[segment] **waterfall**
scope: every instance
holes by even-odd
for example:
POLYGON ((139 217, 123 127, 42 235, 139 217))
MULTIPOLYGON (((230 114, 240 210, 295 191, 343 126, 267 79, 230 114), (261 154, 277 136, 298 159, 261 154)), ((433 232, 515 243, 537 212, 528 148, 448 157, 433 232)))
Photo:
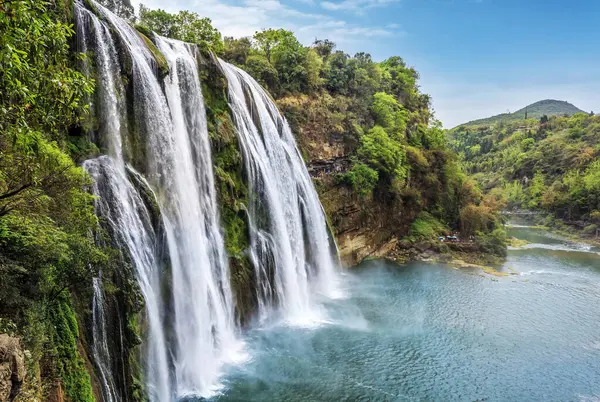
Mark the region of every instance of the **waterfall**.
POLYGON ((145 301, 146 313, 149 325, 147 337, 146 361, 149 391, 152 400, 168 401, 170 397, 169 374, 169 367, 167 359, 167 346, 162 322, 164 314, 161 303, 161 278, 160 265, 156 257, 157 242, 151 216, 142 198, 128 179, 126 171, 108 155, 84 162, 84 167, 90 174, 94 181, 92 192, 97 196, 97 212, 108 224, 114 239, 127 254, 135 269, 137 279, 145 301))
POLYGON ((98 196, 97 210, 132 263, 145 300, 148 323, 147 348, 145 355, 147 383, 150 399, 161 402, 191 396, 203 396, 212 394, 223 364, 233 359, 239 347, 234 323, 233 304, 228 268, 219 222, 205 112, 195 58, 192 49, 182 43, 161 38, 157 40, 169 63, 170 73, 166 80, 164 93, 155 74, 153 57, 143 40, 131 26, 98 4, 93 3, 101 19, 76 2, 77 31, 84 31, 86 47, 94 46, 98 94, 95 107, 99 110, 100 119, 99 140, 106 150, 106 155, 85 162, 84 167, 94 179, 93 193, 98 196), (152 215, 139 192, 129 179, 133 169, 127 166, 124 116, 127 112, 116 48, 126 52, 131 61, 134 121, 143 132, 145 144, 142 176, 137 174, 154 193, 160 209, 161 226, 164 230, 168 246, 170 269, 166 273, 159 260, 156 228, 152 226, 152 215), (116 32, 120 42, 117 47, 110 32, 116 32), (165 300, 170 300, 172 311, 165 311, 165 300), (165 289, 165 281, 170 281, 170 287, 165 289))
POLYGON ((99 368, 100 374, 100 378, 104 402, 118 402, 112 369, 112 360, 107 338, 104 296, 102 285, 102 276, 93 278, 93 289, 94 293, 92 306, 93 343, 92 348, 94 360, 99 368))
POLYGON ((174 329, 178 347, 178 358, 176 362, 177 394, 181 396, 201 393, 210 388, 215 381, 226 355, 237 348, 234 325, 232 293, 230 287, 228 267, 220 228, 206 118, 195 55, 190 47, 184 43, 159 37, 156 42, 169 63, 170 73, 165 82, 165 90, 173 121, 171 154, 163 157, 173 159, 173 183, 168 184, 177 195, 175 208, 171 211, 167 210, 167 227, 170 248, 175 251, 173 261, 173 288, 176 293, 174 329))
POLYGON ((328 235, 325 215, 303 160, 298 150, 290 128, 265 90, 246 72, 223 61, 219 61, 228 79, 230 105, 244 156, 251 195, 249 208, 251 240, 251 254, 257 277, 260 315, 265 318, 274 304, 280 307, 283 317, 293 321, 311 320, 314 310, 314 295, 320 293, 331 297, 335 292, 335 267, 337 263, 333 243, 328 235))
MULTIPOLYGON (((156 36, 153 40, 168 64, 169 72, 165 78, 158 77, 155 57, 138 31, 92 0, 94 13, 75 1, 75 16, 79 48, 93 56, 81 68, 96 79, 97 91, 92 103, 98 126, 94 139, 103 152, 102 156, 85 161, 83 166, 93 179, 91 190, 96 197, 96 212, 115 246, 121 250, 124 262, 132 266, 145 302, 144 348, 143 355, 146 387, 150 401, 163 402, 214 395, 224 364, 239 361, 241 344, 236 326, 229 268, 220 221, 210 143, 196 47, 182 42, 156 36)), ((319 297, 335 295, 337 262, 334 244, 328 233, 325 215, 288 125, 266 92, 246 72, 219 60, 228 81, 229 101, 244 161, 249 190, 248 211, 250 246, 248 252, 255 270, 260 319, 271 317, 274 313, 295 322, 313 321, 319 297)), ((115 390, 114 371, 104 307, 104 294, 100 277, 94 280, 93 319, 93 353, 99 372, 105 402, 119 401, 120 397, 115 390)))

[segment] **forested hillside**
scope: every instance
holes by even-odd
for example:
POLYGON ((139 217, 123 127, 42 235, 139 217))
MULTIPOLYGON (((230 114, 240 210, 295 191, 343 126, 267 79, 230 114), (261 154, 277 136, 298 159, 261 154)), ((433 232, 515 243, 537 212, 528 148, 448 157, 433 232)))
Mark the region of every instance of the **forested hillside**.
POLYGON ((449 132, 451 145, 463 157, 465 167, 489 194, 493 194, 509 208, 522 208, 549 211, 552 215, 546 222, 551 224, 554 216, 584 230, 587 235, 595 236, 597 227, 600 222, 600 162, 598 158, 600 151, 600 117, 582 113, 578 113, 570 117, 544 116, 540 119, 521 120, 510 123, 500 122, 494 125, 460 126, 449 132))
POLYGON ((539 119, 543 117, 559 116, 566 117, 583 111, 568 102, 549 99, 539 101, 525 107, 513 113, 505 113, 482 119, 475 120, 462 125, 476 126, 481 125, 489 125, 500 122, 508 123, 526 119, 529 118, 539 119))

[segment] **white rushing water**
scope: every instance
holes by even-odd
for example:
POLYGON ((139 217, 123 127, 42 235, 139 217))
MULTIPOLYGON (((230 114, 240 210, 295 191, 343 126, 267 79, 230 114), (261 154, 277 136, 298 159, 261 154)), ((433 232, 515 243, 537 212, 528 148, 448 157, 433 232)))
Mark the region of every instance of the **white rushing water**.
POLYGON ((118 402, 112 369, 112 357, 109 349, 107 337, 104 297, 102 285, 102 276, 93 279, 93 287, 94 293, 92 306, 93 343, 92 348, 94 360, 99 368, 100 376, 100 381, 104 398, 104 402, 118 402))
POLYGON ((165 83, 165 95, 155 74, 152 56, 139 36, 128 24, 97 4, 102 20, 78 6, 78 24, 88 27, 97 37, 95 41, 97 78, 99 82, 98 107, 101 111, 101 136, 106 145, 108 155, 83 164, 95 180, 94 191, 101 199, 100 215, 106 218, 124 245, 134 266, 145 299, 149 328, 146 362, 150 396, 153 401, 165 401, 192 395, 204 396, 213 393, 223 363, 236 358, 235 351, 239 350, 233 315, 233 307, 227 263, 219 224, 206 119, 194 55, 185 44, 160 38, 159 43, 172 69, 165 83), (121 115, 124 105, 121 98, 120 79, 113 69, 117 59, 107 25, 117 32, 132 60, 135 119, 143 128, 147 143, 145 167, 149 185, 157 193, 170 256, 170 278, 166 278, 157 259, 156 234, 152 228, 150 214, 142 199, 127 177, 120 126, 121 115), (163 304, 164 297, 172 300, 173 310, 167 318, 163 304), (171 279, 170 295, 163 295, 163 282, 171 279), (172 339, 166 340, 165 327, 171 328, 172 339))
POLYGON ((337 260, 332 251, 335 247, 328 235, 325 216, 312 182, 298 149, 289 126, 265 90, 246 72, 224 61, 219 61, 228 79, 230 104, 245 160, 250 190, 249 208, 252 257, 259 285, 259 306, 261 318, 267 317, 273 305, 279 306, 285 319, 301 322, 315 318, 314 294, 335 295, 336 289, 335 269, 337 260))
MULTIPOLYGON (((76 1, 75 14, 80 50, 86 51, 94 58, 84 66, 84 72, 95 75, 97 91, 93 106, 98 125, 96 140, 105 155, 86 161, 83 166, 93 178, 92 192, 97 196, 96 211, 113 239, 133 268, 145 302, 144 348, 145 380, 150 400, 162 402, 191 397, 209 397, 217 391, 224 365, 245 359, 235 320, 229 269, 220 222, 206 114, 195 47, 179 41, 158 37, 153 38, 169 66, 169 74, 163 79, 158 78, 157 65, 145 42, 129 24, 95 2, 96 15, 76 1), (128 74, 129 90, 125 90, 122 77, 128 74), (123 55, 130 71, 122 69, 123 55)), ((229 82, 229 100, 244 160, 249 189, 250 258, 255 268, 260 319, 276 315, 294 323, 320 320, 318 298, 336 296, 336 247, 328 232, 324 212, 289 127, 266 92, 246 73, 226 63, 220 62, 229 82)), ((104 401, 119 401, 115 388, 113 360, 109 346, 101 278, 94 279, 93 322, 94 353, 102 383, 104 401)))

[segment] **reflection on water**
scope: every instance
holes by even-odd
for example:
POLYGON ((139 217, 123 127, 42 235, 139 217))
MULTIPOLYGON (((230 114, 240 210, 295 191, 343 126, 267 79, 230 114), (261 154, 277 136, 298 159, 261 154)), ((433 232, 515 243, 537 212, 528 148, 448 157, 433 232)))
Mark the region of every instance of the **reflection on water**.
MULTIPOLYGON (((319 326, 307 328, 273 324, 249 331, 246 339, 253 359, 243 365, 231 368, 225 381, 226 389, 215 401, 400 401, 419 400, 547 401, 595 400, 600 397, 600 262, 600 256, 591 250, 574 250, 567 244, 566 248, 533 248, 511 251, 503 269, 518 271, 520 275, 491 279, 458 271, 445 266, 418 263, 400 266, 385 262, 370 262, 344 276, 343 285, 347 297, 323 304, 329 318, 319 326)), ((543 232, 516 227, 511 234, 541 245, 562 245, 560 239, 546 237, 543 232)))

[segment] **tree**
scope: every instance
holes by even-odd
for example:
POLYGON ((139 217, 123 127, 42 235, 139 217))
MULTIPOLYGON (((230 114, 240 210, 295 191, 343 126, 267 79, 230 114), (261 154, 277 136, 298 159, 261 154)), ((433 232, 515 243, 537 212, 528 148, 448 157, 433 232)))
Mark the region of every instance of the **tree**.
POLYGON ((371 108, 376 124, 386 129, 386 130, 396 141, 405 138, 406 130, 406 121, 408 117, 408 113, 398 102, 393 96, 383 92, 374 93, 374 99, 371 108))
POLYGON ((130 0, 99 0, 99 4, 100 3, 117 15, 127 20, 132 20, 135 15, 134 9, 132 5, 130 0))
POLYGON ((325 69, 325 84, 327 89, 334 94, 347 94, 349 85, 350 78, 347 67, 348 55, 342 51, 336 51, 328 57, 325 69))
POLYGON ((139 23, 144 26, 153 31, 158 35, 176 39, 180 39, 177 37, 176 16, 161 9, 153 10, 148 8, 142 4, 140 7, 140 19, 139 23))
POLYGON ((382 62, 381 66, 387 74, 387 85, 389 85, 389 93, 393 94, 395 97, 403 102, 409 101, 409 98, 416 95, 416 82, 419 77, 417 71, 413 68, 408 68, 402 58, 397 56, 393 56, 382 62))
POLYGON ((461 234, 466 237, 476 233, 477 232, 484 232, 488 230, 490 225, 495 219, 493 210, 484 205, 470 204, 461 209, 460 214, 461 234))
POLYGON ((25 311, 35 304, 46 306, 68 289, 75 289, 90 283, 93 272, 91 267, 104 261, 106 256, 96 247, 90 234, 97 226, 92 197, 84 188, 90 183, 88 175, 76 165, 67 151, 80 152, 76 144, 69 141, 69 131, 74 127, 83 125, 88 117, 88 100, 94 89, 93 82, 76 70, 76 64, 83 56, 71 52, 73 31, 64 10, 56 1, 20 0, 2 3, 0 15, 0 133, 0 297, 0 317, 22 317, 25 311))
POLYGON ((350 183, 355 191, 362 197, 369 196, 376 187, 379 177, 378 172, 363 163, 356 163, 349 172, 345 176, 346 180, 350 183))
MULTIPOLYGON (((86 101, 94 90, 93 82, 76 70, 75 65, 80 55, 74 58, 70 50, 71 38, 74 32, 55 3, 36 0, 22 0, 4 3, 0 19, 0 144, 0 223, 18 219, 34 223, 43 221, 46 228, 49 224, 56 234, 93 250, 89 234, 95 223, 92 198, 83 188, 90 180, 65 151, 69 147, 77 151, 76 145, 68 142, 68 132, 72 127, 84 124, 89 110, 86 101)), ((17 225, 0 232, 0 243, 5 244, 3 254, 13 246, 6 238, 20 238, 28 229, 17 225)), ((14 254, 15 264, 23 263, 18 252, 14 254)))
POLYGON ((258 54, 248 56, 244 68, 260 83, 269 89, 271 92, 276 93, 279 91, 279 85, 278 72, 263 55, 258 54))
POLYGON ((324 59, 325 59, 334 51, 336 46, 335 43, 327 39, 322 40, 316 39, 313 43, 312 48, 324 59))
POLYGON ((316 90, 321 87, 323 83, 323 79, 321 77, 321 73, 323 66, 323 61, 317 52, 313 49, 309 49, 306 53, 305 65, 306 73, 307 84, 308 90, 312 91, 316 90))
POLYGON ((406 169, 403 165, 405 158, 405 151, 401 144, 392 140, 381 126, 375 126, 360 138, 361 145, 357 153, 361 159, 381 173, 389 178, 405 179, 406 175, 406 169))
POLYGON ((540 119, 540 123, 543 124, 547 123, 549 119, 548 120, 548 116, 544 114, 545 115, 542 115, 540 119))
POLYGON ((228 61, 238 65, 242 65, 246 64, 247 58, 252 48, 252 44, 249 37, 244 37, 237 39, 232 38, 234 37, 224 37, 224 49, 223 58, 228 61))
POLYGON ((543 195, 546 189, 545 184, 545 176, 540 172, 536 172, 533 177, 529 186, 527 189, 528 199, 527 207, 531 209, 535 209, 539 207, 541 203, 543 195))
POLYGON ((273 49, 274 49, 283 42, 296 40, 292 32, 282 29, 266 29, 261 31, 256 32, 253 37, 257 49, 263 53, 269 62, 272 62, 271 58, 273 49))
POLYGON ((196 12, 180 11, 176 16, 175 21, 176 25, 177 39, 187 42, 198 44, 205 41, 215 53, 220 54, 224 51, 224 47, 220 32, 212 26, 212 21, 208 18, 201 18, 196 12))
POLYGON ((160 9, 152 10, 142 5, 140 7, 140 25, 141 25, 153 31, 159 35, 174 39, 196 44, 207 43, 215 53, 220 54, 224 51, 224 47, 221 35, 218 30, 213 27, 210 18, 201 18, 197 13, 188 11, 181 11, 177 14, 172 14, 160 9))

